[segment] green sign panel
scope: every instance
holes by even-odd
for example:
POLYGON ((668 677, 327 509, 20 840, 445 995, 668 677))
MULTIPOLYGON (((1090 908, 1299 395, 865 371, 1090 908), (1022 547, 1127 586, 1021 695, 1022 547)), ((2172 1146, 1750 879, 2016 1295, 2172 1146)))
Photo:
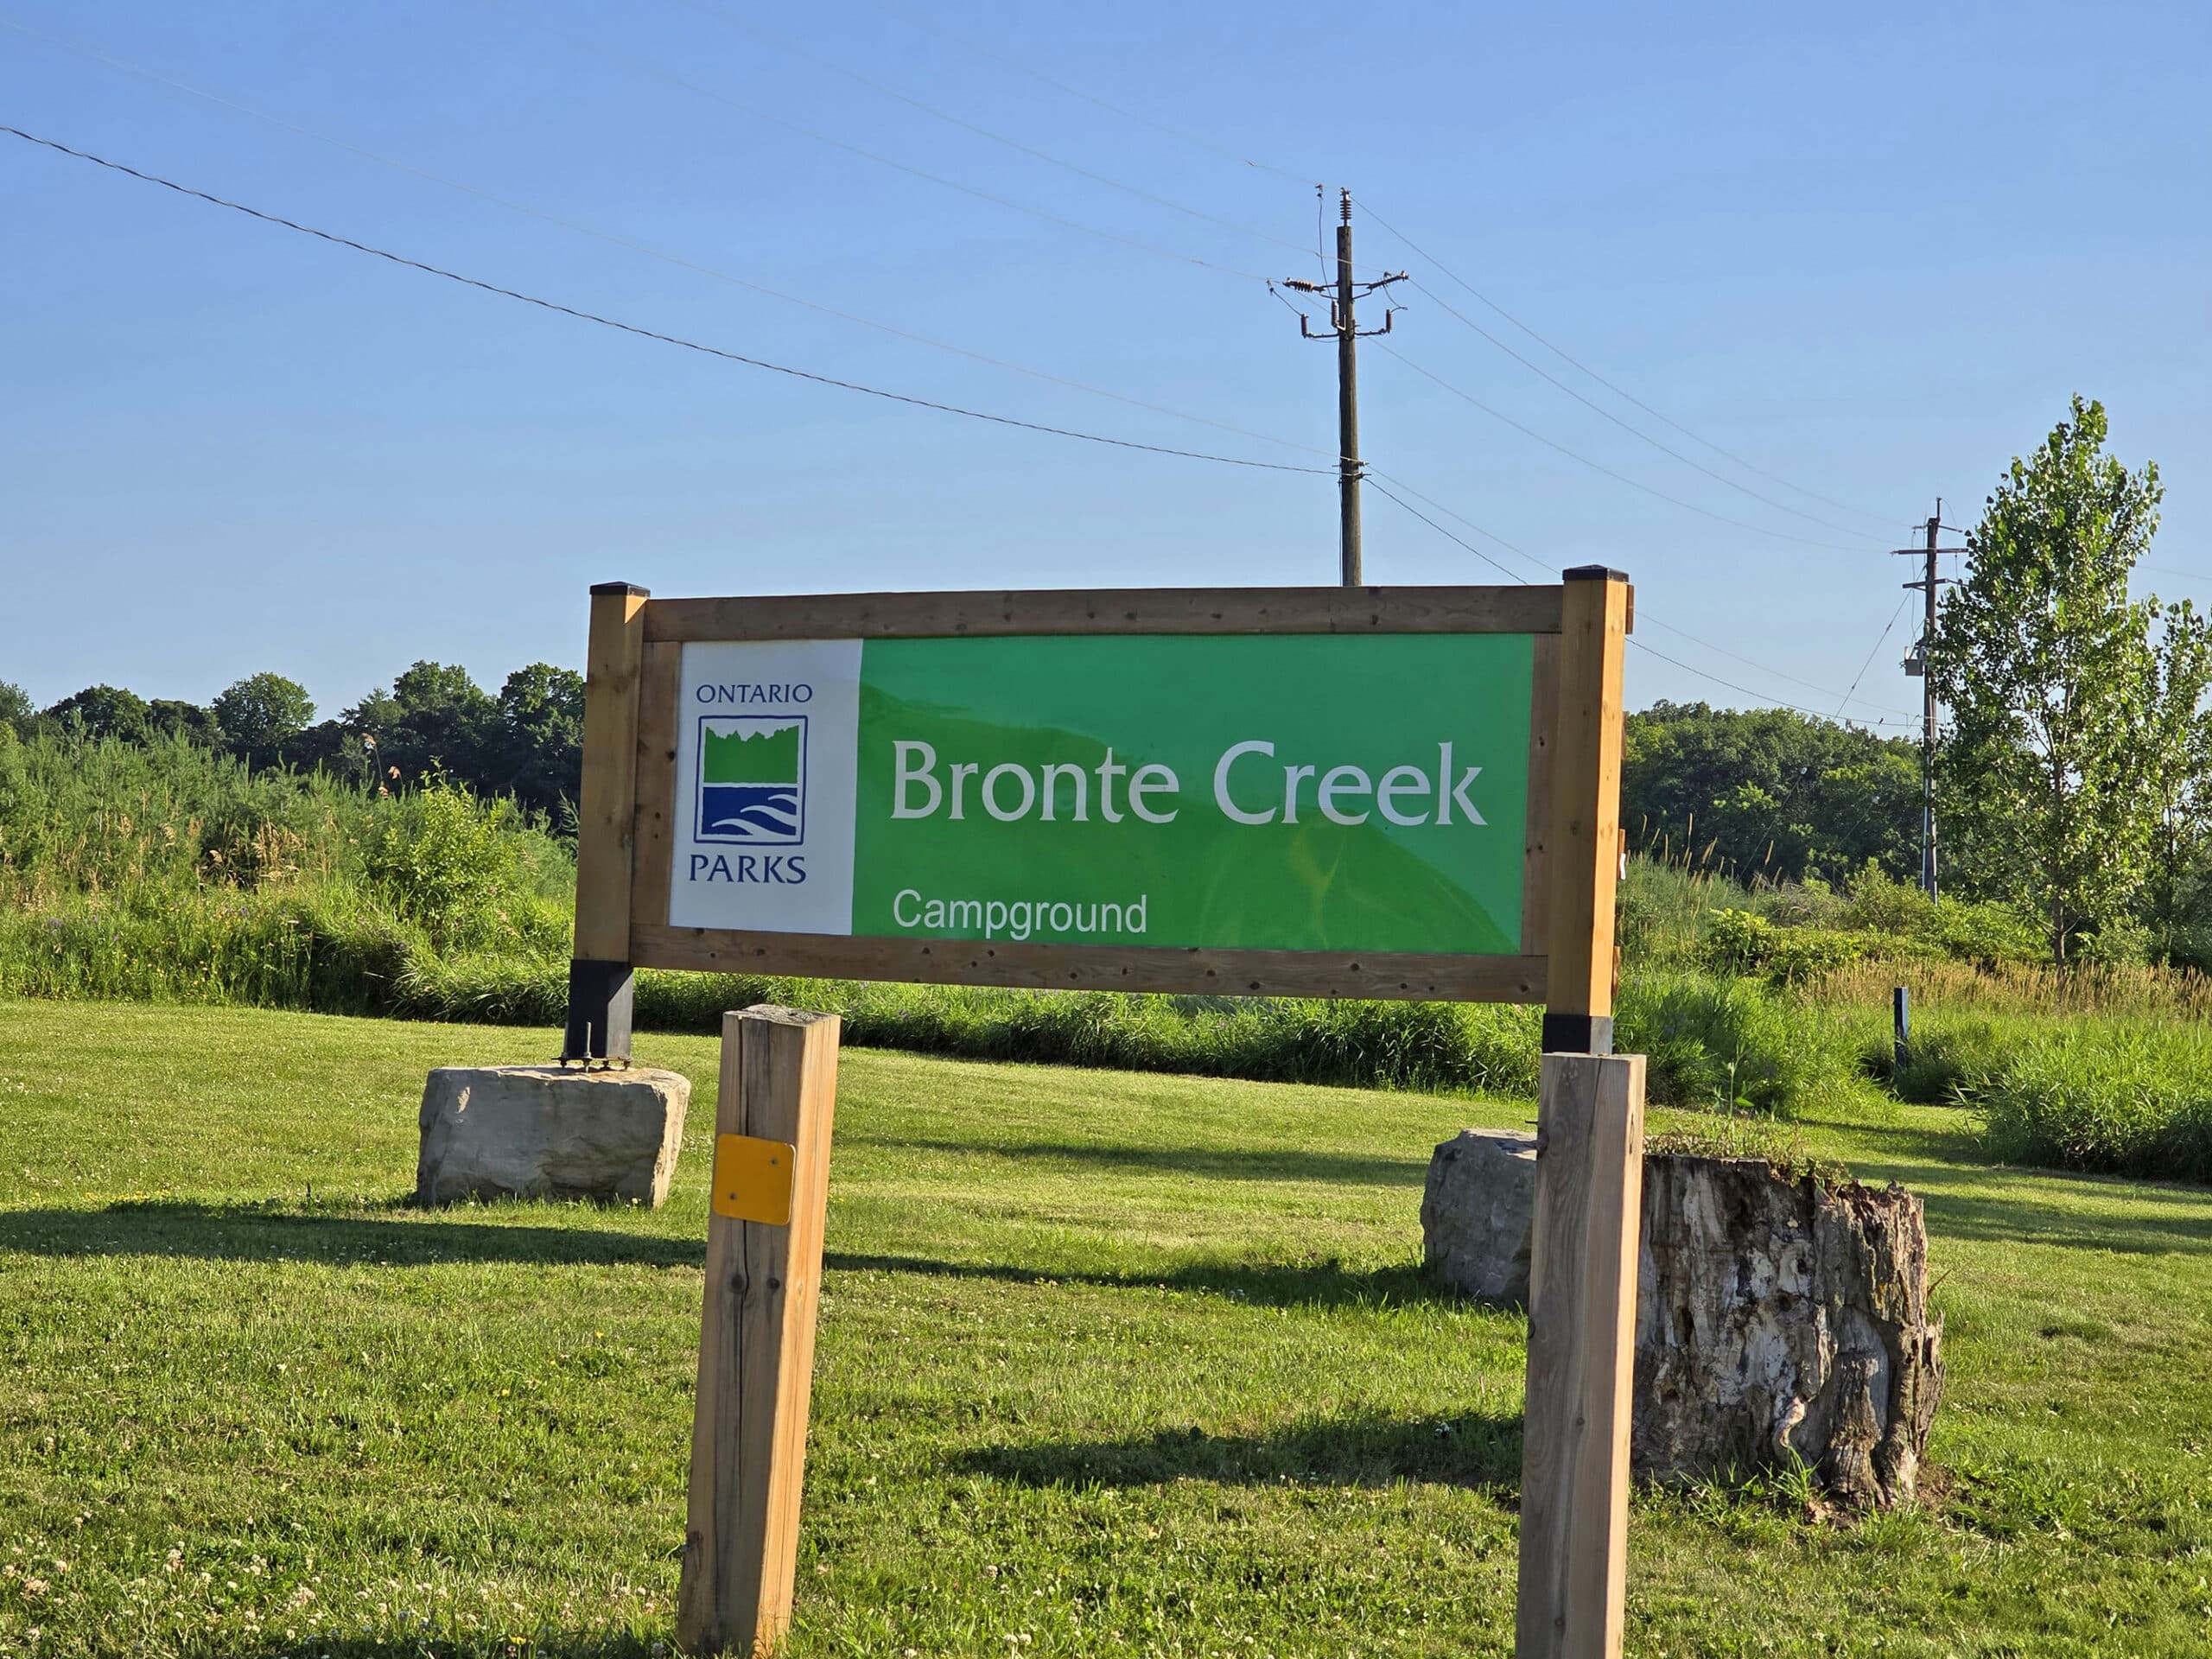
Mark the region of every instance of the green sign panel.
POLYGON ((1070 636, 705 643, 683 648, 670 922, 681 926, 841 936, 1294 950, 1520 954, 1533 657, 1529 634, 1070 636))

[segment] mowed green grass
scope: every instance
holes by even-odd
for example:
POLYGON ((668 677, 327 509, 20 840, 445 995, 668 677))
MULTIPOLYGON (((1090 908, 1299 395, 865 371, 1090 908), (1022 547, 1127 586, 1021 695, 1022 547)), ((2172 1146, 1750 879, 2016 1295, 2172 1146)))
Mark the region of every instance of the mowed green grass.
MULTIPOLYGON (((698 1322, 715 1046, 705 1039, 641 1039, 639 1058, 685 1070, 697 1084, 675 1198, 660 1213, 550 1205, 412 1211, 416 1100, 428 1067, 543 1058, 550 1034, 232 1011, 0 1003, 0 1651, 12 1655, 644 1654, 671 1642, 698 1322)), ((1441 1655, 1510 1649, 1523 1325, 1423 1288, 1416 1214, 1429 1148, 1464 1123, 1525 1123, 1532 1105, 916 1058, 857 1050, 843 1057, 793 1652, 802 1655, 1441 1655)), ((1815 1116, 1811 1146, 1928 1198, 1952 1379, 1934 1445, 1942 1495, 1922 1510, 1853 1525, 1812 1522, 1762 1489, 1638 1494, 1632 1518, 1629 1649, 1638 1655, 2212 1653, 2212 1193, 1980 1167, 1955 1113, 1858 1103, 1815 1116)))

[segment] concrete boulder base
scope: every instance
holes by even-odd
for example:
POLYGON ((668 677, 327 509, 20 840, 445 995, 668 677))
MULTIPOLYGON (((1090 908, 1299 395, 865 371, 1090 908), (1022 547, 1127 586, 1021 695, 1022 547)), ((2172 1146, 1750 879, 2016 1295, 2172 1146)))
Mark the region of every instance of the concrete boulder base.
MULTIPOLYGON (((1789 1174, 1763 1160, 1655 1154, 1644 1159, 1630 1464, 1638 1478, 1664 1482, 1739 1478, 1803 1459, 1827 1497, 1853 1509, 1886 1509, 1911 1499, 1943 1381, 1941 1320, 1929 1310, 1926 1230, 1921 1200, 1895 1185, 1884 1191, 1789 1174)), ((1422 1207, 1425 1255, 1430 1274, 1457 1290, 1490 1302, 1525 1306, 1536 1172, 1535 1135, 1471 1130, 1435 1148, 1422 1207)))
POLYGON ((669 1071, 641 1068, 591 1071, 550 1065, 436 1069, 429 1074, 421 1106, 416 1201, 424 1205, 446 1205, 474 1198, 580 1198, 657 1208, 664 1201, 676 1166, 690 1088, 688 1077, 669 1071))

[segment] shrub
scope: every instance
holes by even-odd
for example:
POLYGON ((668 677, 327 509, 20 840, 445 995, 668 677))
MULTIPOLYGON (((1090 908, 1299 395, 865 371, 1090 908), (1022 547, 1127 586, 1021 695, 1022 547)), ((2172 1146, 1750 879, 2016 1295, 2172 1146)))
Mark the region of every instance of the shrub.
POLYGON ((1629 976, 1618 1005, 1617 1047, 1648 1055, 1647 1095, 1656 1104, 1783 1115, 1808 1103, 1823 1090, 1846 1086, 1853 1069, 1849 1045, 1837 1023, 1754 981, 1677 973, 1629 976))
POLYGON ((442 779, 387 807, 381 833, 363 849, 368 886, 406 920, 421 928, 436 948, 446 950, 480 949, 495 942, 518 944, 527 951, 556 951, 565 941, 566 922, 540 898, 534 873, 523 861, 519 834, 525 827, 512 801, 480 802, 463 788, 442 779))
POLYGON ((1719 973, 1762 976, 1777 984, 1798 985, 1858 959, 1865 953, 1865 941, 1848 933, 1810 927, 1777 927, 1764 917, 1744 910, 1723 909, 1712 912, 1700 956, 1705 965, 1719 973))

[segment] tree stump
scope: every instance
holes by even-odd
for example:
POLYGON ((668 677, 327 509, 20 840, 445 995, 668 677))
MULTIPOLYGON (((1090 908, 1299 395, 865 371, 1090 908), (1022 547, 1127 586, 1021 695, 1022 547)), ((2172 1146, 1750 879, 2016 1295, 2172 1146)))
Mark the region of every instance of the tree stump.
POLYGON ((1942 1387, 1941 1324, 1928 1313, 1926 1238, 1922 1202, 1900 1187, 1827 1186, 1811 1175, 1788 1180, 1765 1160, 1660 1154, 1645 1160, 1632 1457, 1638 1471, 1656 1479, 1692 1479, 1773 1467, 1802 1457, 1828 1495, 1853 1508, 1885 1508, 1910 1499, 1942 1387))
MULTIPOLYGON (((1651 1154, 1644 1159, 1631 1459, 1637 1477, 1665 1482, 1740 1478, 1802 1459, 1828 1497, 1852 1508, 1885 1508, 1910 1500, 1942 1387, 1941 1325, 1928 1312, 1925 1223, 1920 1201, 1895 1185, 1882 1192, 1791 1175, 1764 1160, 1651 1154)), ((1427 1265, 1441 1281, 1487 1302, 1525 1303, 1535 1174, 1534 1136, 1471 1130, 1437 1147, 1421 1208, 1427 1265)))

